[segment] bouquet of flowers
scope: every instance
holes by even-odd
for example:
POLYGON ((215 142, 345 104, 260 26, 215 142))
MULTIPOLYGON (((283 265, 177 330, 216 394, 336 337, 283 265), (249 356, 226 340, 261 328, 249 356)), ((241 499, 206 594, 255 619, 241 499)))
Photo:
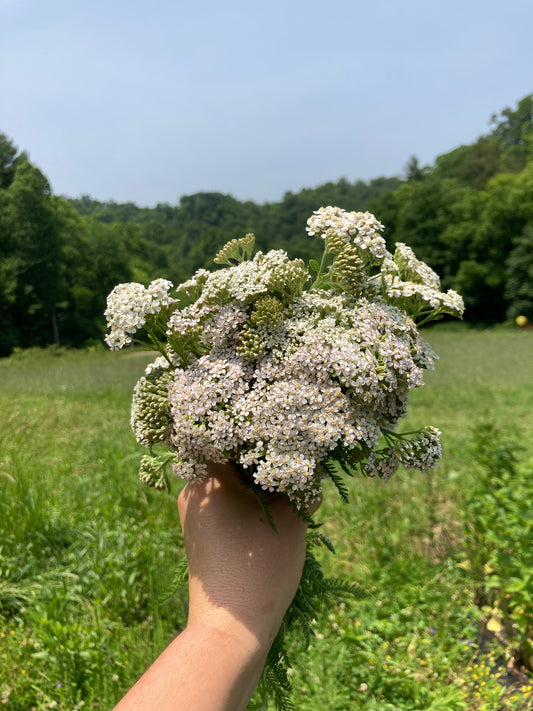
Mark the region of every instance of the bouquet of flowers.
POLYGON ((465 306, 456 291, 441 292, 439 276, 404 243, 397 243, 394 253, 388 252, 380 224, 372 214, 327 207, 317 210, 306 223, 309 236, 323 240, 322 261, 292 259, 282 250, 254 253, 254 235, 228 241, 213 260, 223 268, 197 271, 191 279, 174 288, 171 282, 158 278, 147 287, 133 283, 119 285, 109 294, 106 313, 109 329, 106 342, 115 351, 134 341, 145 343, 160 354, 134 387, 131 422, 137 441, 150 451, 141 459, 140 478, 155 488, 169 488, 169 472, 190 482, 207 476, 207 462, 235 462, 262 501, 262 492, 282 492, 301 514, 320 495, 323 479, 332 479, 344 499, 347 493, 341 473, 388 479, 399 467, 427 470, 435 465, 441 455, 438 429, 431 427, 401 434, 396 431, 400 419, 406 415, 409 390, 423 385, 423 370, 434 366, 436 355, 420 336, 417 326, 447 314, 461 318, 465 306))

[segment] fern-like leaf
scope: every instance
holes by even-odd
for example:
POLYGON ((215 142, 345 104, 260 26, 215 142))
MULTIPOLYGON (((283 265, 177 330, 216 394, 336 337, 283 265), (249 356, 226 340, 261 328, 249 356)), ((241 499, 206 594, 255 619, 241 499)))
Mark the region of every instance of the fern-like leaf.
POLYGON ((176 568, 169 588, 160 596, 159 600, 160 604, 163 604, 172 598, 188 581, 188 568, 186 556, 184 556, 179 562, 176 568))

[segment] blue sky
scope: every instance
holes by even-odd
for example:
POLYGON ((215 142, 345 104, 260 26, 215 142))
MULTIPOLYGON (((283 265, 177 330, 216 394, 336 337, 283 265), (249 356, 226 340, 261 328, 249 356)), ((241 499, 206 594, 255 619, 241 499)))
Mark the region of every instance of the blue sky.
POLYGON ((490 0, 375 0, 368 2, 330 0, 326 2, 285 0, 184 3, 179 1, 97 0, 0 0, 0 128, 49 176, 54 192, 74 197, 85 193, 101 200, 133 201, 139 204, 176 203, 181 195, 214 190, 261 202, 280 200, 284 193, 342 178, 367 180, 382 175, 401 175, 410 156, 416 154, 423 164, 489 130, 489 117, 533 91, 532 0, 509 0, 504 4, 490 0))

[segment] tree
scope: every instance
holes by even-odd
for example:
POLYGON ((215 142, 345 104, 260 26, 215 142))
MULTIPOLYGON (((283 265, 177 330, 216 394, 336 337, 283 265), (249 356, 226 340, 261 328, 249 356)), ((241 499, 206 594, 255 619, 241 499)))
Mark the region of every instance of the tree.
POLYGON ((502 111, 500 115, 492 115, 491 122, 494 128, 492 133, 498 143, 501 156, 500 163, 500 170, 518 172, 525 168, 528 160, 533 160, 533 94, 529 94, 519 101, 516 109, 507 108, 502 111))
POLYGON ((496 140, 487 138, 482 138, 472 145, 461 146, 447 153, 437 157, 434 173, 438 178, 453 178, 477 190, 481 190, 485 188, 488 182, 499 171, 500 154, 496 140))
POLYGON ((17 165, 27 160, 27 153, 22 153, 18 154, 18 149, 5 134, 0 133, 0 189, 5 189, 9 187, 14 178, 17 165))
POLYGON ((407 182, 417 181, 421 181, 427 173, 427 168, 423 168, 420 166, 418 158, 414 155, 409 158, 409 159, 405 169, 405 173, 407 182))
POLYGON ((2 245, 0 252, 3 272, 9 275, 8 296, 12 303, 7 317, 10 323, 10 331, 18 333, 21 346, 42 345, 51 341, 58 341, 56 307, 61 297, 62 288, 60 264, 60 241, 58 225, 48 181, 42 173, 25 159, 16 165, 15 173, 7 189, 2 191, 2 216, 1 221, 2 245))
POLYGON ((117 283, 133 280, 132 258, 127 246, 127 232, 136 228, 118 223, 109 225, 91 218, 80 217, 68 203, 60 198, 56 198, 58 215, 61 227, 61 266, 65 287, 65 292, 58 318, 63 339, 66 344, 74 346, 81 346, 85 343, 103 338, 105 327, 103 315, 105 308, 107 295, 117 283))
POLYGON ((412 247, 419 258, 426 262, 443 277, 448 286, 453 273, 447 265, 465 257, 464 245, 460 243, 451 244, 446 237, 447 230, 462 219, 461 211, 457 208, 473 191, 454 180, 442 180, 429 173, 423 180, 407 182, 389 196, 384 196, 372 203, 372 209, 388 228, 385 234, 389 249, 393 250, 395 242, 404 242, 412 247))
POLYGON ((533 222, 533 167, 518 174, 501 174, 492 179, 485 190, 477 195, 477 212, 471 225, 470 238, 466 246, 465 260, 459 267, 454 287, 463 293, 467 307, 465 318, 475 322, 496 322, 504 320, 509 304, 506 292, 506 283, 509 275, 506 264, 515 242, 522 234, 527 224, 533 222))
POLYGON ((533 323, 533 222, 526 226, 522 234, 513 240, 514 246, 506 263, 507 279, 505 287, 505 296, 509 303, 506 316, 513 319, 520 315, 526 316, 533 323))

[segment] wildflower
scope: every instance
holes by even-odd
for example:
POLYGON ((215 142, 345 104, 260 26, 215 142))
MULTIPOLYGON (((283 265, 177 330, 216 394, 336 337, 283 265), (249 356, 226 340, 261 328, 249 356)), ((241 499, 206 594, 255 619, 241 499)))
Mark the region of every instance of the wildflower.
POLYGON ((148 366, 143 377, 138 381, 134 389, 131 412, 131 425, 138 442, 146 447, 150 447, 157 443, 165 442, 172 428, 170 412, 170 404, 168 400, 167 386, 171 379, 171 375, 168 369, 168 363, 162 358, 158 358, 156 362, 148 366))
POLYGON ((396 247, 394 255, 394 262, 398 268, 398 273, 401 274, 403 280, 421 284, 436 290, 440 289, 440 278, 429 266, 417 258, 414 252, 410 247, 403 243, 396 243, 396 247))
POLYGON ((134 283, 120 284, 114 288, 107 298, 107 306, 105 314, 110 331, 105 338, 107 345, 113 350, 118 350, 132 342, 131 336, 141 329, 145 325, 147 316, 159 312, 163 306, 170 305, 176 301, 167 295, 172 285, 170 281, 162 279, 157 279, 151 283, 147 289, 142 284, 134 283))
POLYGON ((145 456, 141 460, 140 475, 143 482, 161 489, 167 486, 167 464, 175 475, 193 482, 207 475, 207 462, 236 462, 259 488, 284 493, 298 509, 319 497, 323 478, 334 473, 327 463, 339 461, 346 467, 387 481, 400 466, 425 470, 434 467, 441 455, 438 429, 428 427, 406 436, 394 433, 400 419, 406 415, 409 391, 422 385, 424 369, 433 367, 436 357, 430 346, 421 339, 414 321, 441 317, 445 313, 462 316, 462 298, 454 292, 441 293, 439 276, 402 242, 391 255, 381 234, 384 226, 369 212, 347 212, 335 206, 317 209, 307 222, 307 232, 324 240, 324 258, 313 283, 302 259, 290 259, 282 249, 253 254, 253 234, 229 242, 215 258, 224 267, 212 272, 203 269, 175 289, 180 301, 168 295, 173 284, 159 278, 146 288, 139 284, 119 284, 109 296, 106 313, 110 331, 105 341, 115 350, 131 342, 134 334, 143 327, 162 355, 148 368, 135 387, 130 421, 137 440, 146 447, 167 446, 170 454, 145 456))
POLYGON ((422 470, 426 470, 434 467, 442 455, 442 451, 440 441, 440 431, 434 427, 427 427, 412 438, 401 442, 396 449, 397 455, 401 464, 406 468, 416 468, 422 470))
POLYGON ((343 243, 353 245, 366 261, 382 260, 386 257, 387 253, 385 240, 379 234, 384 228, 370 212, 347 212, 337 207, 326 207, 315 211, 313 216, 308 219, 306 230, 310 236, 318 235, 327 242, 332 243, 335 249, 341 251, 343 243))

